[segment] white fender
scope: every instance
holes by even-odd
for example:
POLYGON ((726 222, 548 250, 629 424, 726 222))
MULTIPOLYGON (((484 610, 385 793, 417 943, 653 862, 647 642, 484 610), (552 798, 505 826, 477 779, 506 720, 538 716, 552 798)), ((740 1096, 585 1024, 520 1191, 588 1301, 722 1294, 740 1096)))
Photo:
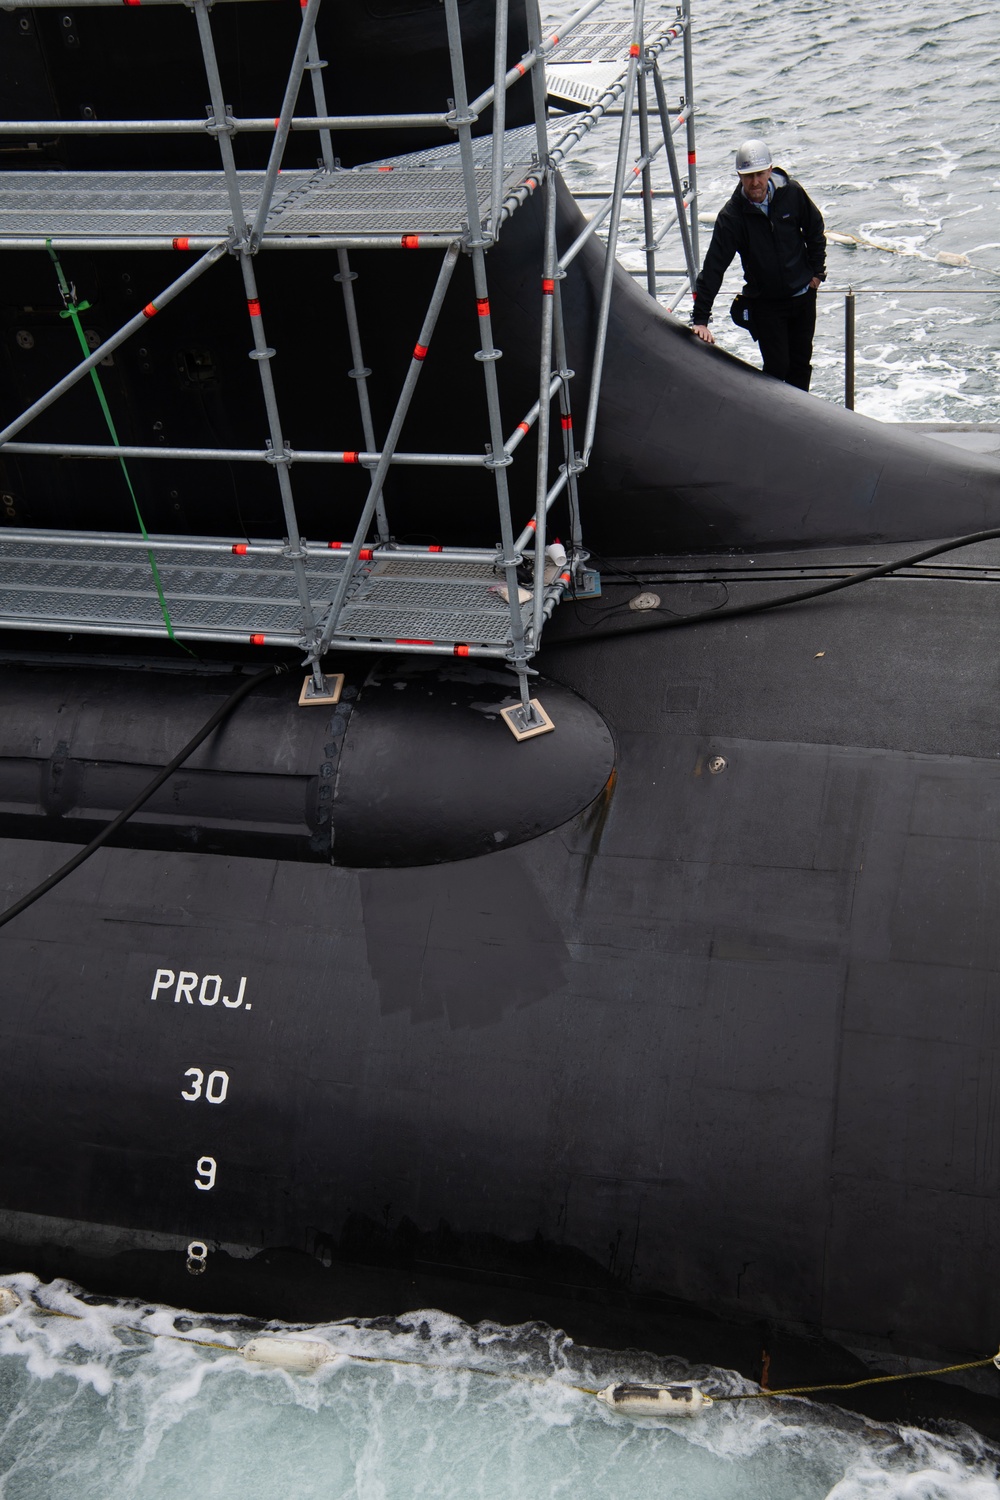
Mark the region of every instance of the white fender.
POLYGON ((713 1403, 697 1386, 685 1384, 660 1385, 632 1383, 623 1383, 609 1386, 597 1393, 597 1397, 613 1411, 632 1416, 692 1416, 713 1403))
POLYGON ((239 1351, 248 1362, 272 1368, 281 1368, 298 1373, 314 1373, 319 1367, 333 1356, 333 1351, 328 1344, 317 1340, 259 1337, 244 1346, 239 1351))

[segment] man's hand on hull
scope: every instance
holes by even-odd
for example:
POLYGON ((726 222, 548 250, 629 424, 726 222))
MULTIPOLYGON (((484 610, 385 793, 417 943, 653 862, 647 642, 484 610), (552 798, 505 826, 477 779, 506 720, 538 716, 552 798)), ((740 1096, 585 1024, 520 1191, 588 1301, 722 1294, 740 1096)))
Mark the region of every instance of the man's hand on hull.
POLYGON ((715 339, 713 334, 707 325, 698 324, 694 324, 691 329, 697 337, 704 342, 710 345, 714 345, 715 339))

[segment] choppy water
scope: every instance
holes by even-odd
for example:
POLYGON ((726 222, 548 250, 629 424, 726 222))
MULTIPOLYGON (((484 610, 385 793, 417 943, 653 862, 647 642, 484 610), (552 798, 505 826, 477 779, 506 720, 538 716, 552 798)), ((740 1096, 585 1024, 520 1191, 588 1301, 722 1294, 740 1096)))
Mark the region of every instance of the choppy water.
POLYGON ((233 1318, 202 1318, 140 1303, 97 1305, 79 1298, 62 1282, 45 1286, 25 1276, 4 1279, 24 1299, 20 1309, 0 1320, 0 1497, 9 1500, 375 1500, 524 1500, 561 1496, 582 1500, 932 1500, 997 1500, 999 1454, 969 1431, 948 1438, 883 1427, 802 1401, 715 1406, 698 1417, 667 1422, 623 1419, 572 1386, 601 1386, 617 1379, 698 1379, 717 1393, 756 1389, 732 1373, 639 1354, 617 1355, 581 1348, 543 1325, 470 1327, 438 1311, 420 1311, 399 1319, 342 1322, 308 1330, 341 1355, 308 1376, 256 1369, 234 1352, 260 1331, 233 1318), (202 1348, 182 1339, 201 1339, 234 1349, 202 1348), (75 1316, 46 1316, 37 1303, 75 1316))
MULTIPOLYGON (((1000 420, 1000 29, 994 0, 938 8, 900 6, 896 0, 743 0, 693 0, 700 210, 715 213, 734 188, 733 151, 744 137, 764 135, 777 161, 799 179, 823 211, 829 229, 874 238, 904 253, 829 246, 827 287, 869 288, 857 303, 857 409, 884 420, 983 422, 1000 420), (948 268, 933 260, 940 251, 966 255, 980 270, 948 268)), ((822 293, 817 331, 813 391, 831 400, 843 401, 843 296, 822 293)), ((572 184, 586 189, 612 176, 615 142, 607 125, 567 174, 572 184)), ((723 346, 757 364, 756 346, 728 322, 728 305, 742 281, 734 269, 718 298, 713 328, 723 346)), ((672 101, 681 89, 679 48, 663 64, 672 101)), ((641 265, 639 222, 624 231, 628 264, 641 265)), ((678 241, 670 239, 663 264, 682 264, 678 241)), ((647 0, 647 15, 673 15, 674 7, 647 0)), ((661 152, 656 186, 669 185, 661 152)), ((618 14, 630 14, 630 0, 615 0, 618 14)), ((701 226, 701 253, 707 248, 710 226, 701 226)), ((677 311, 687 317, 689 299, 677 311)))

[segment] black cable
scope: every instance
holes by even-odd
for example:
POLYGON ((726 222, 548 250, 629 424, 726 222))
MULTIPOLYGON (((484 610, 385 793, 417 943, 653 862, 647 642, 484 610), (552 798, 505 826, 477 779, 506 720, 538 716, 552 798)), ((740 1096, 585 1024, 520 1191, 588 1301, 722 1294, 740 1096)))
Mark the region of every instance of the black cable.
POLYGON ((158 789, 190 756, 243 699, 266 678, 285 673, 289 670, 283 663, 266 668, 243 681, 215 712, 207 722, 170 762, 160 771, 127 808, 120 813, 85 847, 55 872, 12 906, 0 914, 0 926, 4 925, 40 898, 78 867, 111 837, 158 789))
POLYGON ((696 614, 641 622, 626 630, 617 629, 591 630, 584 636, 549 637, 546 643, 550 648, 566 648, 596 641, 623 638, 653 631, 676 628, 708 621, 743 617, 791 604, 806 601, 880 577, 885 576, 933 557, 969 545, 1000 538, 1000 528, 992 528, 950 540, 893 562, 869 568, 815 588, 756 603, 706 611, 696 614))

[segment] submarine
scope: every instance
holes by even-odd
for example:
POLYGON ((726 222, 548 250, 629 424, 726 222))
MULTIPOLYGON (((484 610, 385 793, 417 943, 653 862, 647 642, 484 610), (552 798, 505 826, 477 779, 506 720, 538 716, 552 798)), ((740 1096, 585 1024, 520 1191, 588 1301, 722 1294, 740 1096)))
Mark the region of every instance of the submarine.
MULTIPOLYGON (((154 295, 206 252, 204 242, 131 251, 58 228, 91 173, 140 195, 214 168, 220 131, 205 79, 185 65, 200 7, 17 6, 0 12, 7 132, 2 408, 5 433, 90 350, 102 358, 0 445, 0 785, 3 1168, 0 1233, 5 1263, 192 1308, 230 1306, 296 1321, 335 1305, 359 1268, 398 1302, 418 1273, 516 1290, 527 1317, 542 1293, 688 1307, 917 1359, 974 1358, 994 1346, 1000 1311, 991 1263, 1000 1223, 996 1113, 1000 774, 993 595, 1000 558, 1000 463, 830 406, 701 344, 587 238, 558 279, 564 347, 542 369, 597 421, 585 469, 570 440, 547 461, 538 433, 539 346, 554 335, 545 259, 573 247, 587 226, 554 169, 538 192, 531 53, 544 54, 530 9, 512 3, 500 72, 525 68, 505 98, 518 202, 488 249, 490 349, 469 228, 401 427, 402 452, 470 455, 465 465, 380 464, 356 396, 363 362, 376 441, 386 443, 448 252, 353 246, 347 273, 336 249, 262 249, 253 267, 273 349, 248 334, 245 267, 232 248, 166 307, 154 295), (300 595, 276 595, 276 571, 298 561, 310 599, 336 596, 351 535, 380 579, 421 588, 420 609, 457 614, 449 572, 494 549, 475 615, 481 649, 444 647, 428 625, 377 642, 380 595, 344 595, 362 624, 298 646, 300 595), (571 566, 561 591, 497 533, 498 471, 516 522, 533 516, 571 566), (268 425, 260 371, 269 362, 296 455, 350 442, 336 466, 257 451, 268 425), (496 420, 525 439, 528 463, 502 466, 483 411, 484 366, 501 374, 496 420), (486 646, 488 627, 518 613, 550 608, 535 650, 486 646), (212 131, 99 133, 76 123, 206 118, 212 131), (525 687, 547 721, 526 737, 509 732, 525 687), (301 547, 292 546, 276 482, 291 471, 301 547), (365 347, 358 362, 338 274, 352 280, 365 347), (184 629, 209 591, 228 624, 184 629), (28 223, 27 186, 57 205, 28 223), (155 314, 128 341, 108 342, 150 306, 155 314)), ((457 124, 388 127, 373 117, 455 112, 454 27, 459 26, 469 102, 493 80, 499 31, 493 0, 340 3, 314 14, 340 174, 445 173, 457 124)), ((304 12, 266 0, 212 8, 227 114, 247 121, 276 115, 304 12)), ((317 131, 287 133, 288 214, 308 191, 317 131)), ((266 174, 271 138, 248 130, 231 137, 233 172, 266 174)), ((497 93, 465 129, 488 143, 497 93)))

